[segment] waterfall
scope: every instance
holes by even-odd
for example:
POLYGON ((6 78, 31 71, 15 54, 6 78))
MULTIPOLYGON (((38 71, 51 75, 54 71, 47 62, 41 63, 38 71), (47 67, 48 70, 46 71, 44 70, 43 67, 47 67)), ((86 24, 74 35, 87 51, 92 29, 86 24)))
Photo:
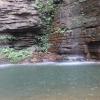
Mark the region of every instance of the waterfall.
POLYGON ((81 0, 75 1, 70 0, 66 0, 61 4, 60 4, 59 8, 55 17, 55 27, 58 27, 68 29, 64 33, 58 36, 59 35, 56 35, 54 36, 55 40, 52 40, 54 44, 55 45, 51 47, 55 50, 54 51, 64 56, 64 61, 75 61, 75 59, 79 61, 89 60, 94 59, 100 59, 100 53, 98 48, 100 48, 100 44, 95 46, 91 44, 95 44, 100 43, 100 38, 97 37, 100 37, 99 33, 100 29, 99 26, 99 22, 100 22, 97 16, 97 13, 99 16, 98 9, 99 2, 98 0, 92 1, 85 0, 79 1, 81 0), (93 9, 96 8, 93 12, 91 10, 93 9), (96 46, 96 49, 92 49, 90 48, 95 48, 96 46), (95 3, 95 7, 94 5, 95 3))

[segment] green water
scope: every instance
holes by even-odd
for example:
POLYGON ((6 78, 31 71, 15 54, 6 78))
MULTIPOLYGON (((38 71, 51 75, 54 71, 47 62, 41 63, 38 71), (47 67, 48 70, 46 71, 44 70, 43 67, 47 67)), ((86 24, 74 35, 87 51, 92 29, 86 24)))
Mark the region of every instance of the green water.
POLYGON ((92 64, 88 65, 72 65, 74 66, 68 65, 61 66, 53 65, 49 65, 27 66, 14 66, 6 68, 1 68, 0 71, 0 100, 100 100, 100 65, 92 64))

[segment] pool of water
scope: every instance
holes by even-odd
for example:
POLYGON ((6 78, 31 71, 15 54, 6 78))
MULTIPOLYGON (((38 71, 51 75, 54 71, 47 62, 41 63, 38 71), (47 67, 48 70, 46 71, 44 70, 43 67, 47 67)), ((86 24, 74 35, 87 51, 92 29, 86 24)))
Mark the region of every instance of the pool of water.
POLYGON ((5 67, 4 66, 6 65, 1 66, 0 69, 0 100, 100 100, 100 64, 94 63, 84 64, 86 63, 79 63, 73 64, 69 63, 71 64, 46 64, 28 65, 9 65, 5 67))

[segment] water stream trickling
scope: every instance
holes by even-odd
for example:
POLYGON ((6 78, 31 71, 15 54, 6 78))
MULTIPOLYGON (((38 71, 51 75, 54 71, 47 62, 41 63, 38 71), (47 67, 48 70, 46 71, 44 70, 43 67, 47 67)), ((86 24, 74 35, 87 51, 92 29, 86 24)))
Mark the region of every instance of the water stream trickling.
MULTIPOLYGON (((67 27, 67 29, 64 33, 64 35, 61 42, 59 47, 59 51, 58 52, 62 55, 64 55, 64 61, 68 61, 66 62, 71 61, 69 62, 74 61, 86 61, 87 57, 86 59, 85 49, 83 45, 85 45, 84 39, 81 37, 85 37, 81 35, 84 33, 80 32, 83 30, 80 28, 76 27, 78 23, 75 22, 79 21, 79 18, 76 18, 76 16, 73 11, 72 9, 73 9, 72 5, 74 6, 75 6, 73 2, 71 6, 70 4, 67 6, 66 6, 63 4, 61 5, 59 9, 60 9, 59 14, 60 27, 65 27, 65 30, 67 27), (74 29, 73 27, 74 25, 74 29)), ((79 5, 77 1, 77 9, 80 9, 80 3, 79 5)), ((80 12, 78 11, 80 10, 75 10, 76 13, 80 12)), ((82 24, 81 21, 80 24, 82 24)), ((66 0, 65 2, 67 2, 66 0)))
POLYGON ((72 62, 73 60, 74 62, 76 57, 76 62, 80 57, 81 56, 83 56, 82 58, 82 62, 84 57, 86 61, 87 60, 98 60, 99 62, 100 56, 100 38, 99 34, 100 28, 99 29, 100 25, 98 24, 100 21, 99 22, 99 17, 97 17, 97 15, 100 16, 99 11, 100 2, 98 0, 92 1, 94 0, 63 0, 63 3, 59 5, 57 13, 55 17, 55 28, 58 27, 60 27, 62 30, 65 29, 63 33, 64 34, 62 34, 58 36, 59 31, 56 36, 55 34, 54 37, 55 41, 53 40, 52 44, 54 44, 53 48, 52 46, 52 51, 56 51, 60 54, 62 54, 66 56, 65 58, 69 59, 70 62, 72 57, 72 62), (68 58, 67 56, 74 56, 68 58), (78 57, 79 55, 79 58, 78 57))
POLYGON ((68 55, 63 58, 63 62, 77 62, 77 61, 81 62, 85 62, 86 60, 86 58, 84 56, 80 55, 68 55))

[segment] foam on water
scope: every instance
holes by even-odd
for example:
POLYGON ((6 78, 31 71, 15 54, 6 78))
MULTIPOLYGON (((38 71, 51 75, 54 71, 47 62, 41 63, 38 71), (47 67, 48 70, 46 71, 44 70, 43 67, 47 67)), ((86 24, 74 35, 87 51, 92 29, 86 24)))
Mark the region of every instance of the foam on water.
POLYGON ((25 67, 30 66, 49 66, 47 65, 52 66, 68 66, 81 65, 100 65, 100 62, 82 62, 76 61, 78 62, 46 62, 33 64, 1 64, 0 67, 1 68, 16 67, 23 66, 25 67))

